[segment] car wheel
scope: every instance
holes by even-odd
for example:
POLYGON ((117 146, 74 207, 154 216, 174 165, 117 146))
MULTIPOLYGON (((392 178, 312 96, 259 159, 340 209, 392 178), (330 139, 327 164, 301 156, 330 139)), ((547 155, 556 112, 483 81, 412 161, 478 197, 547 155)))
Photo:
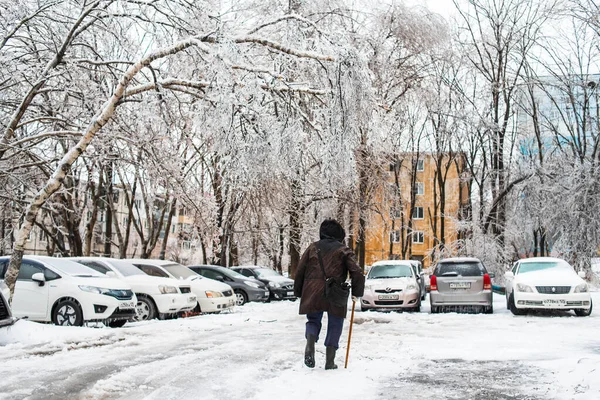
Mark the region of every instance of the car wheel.
POLYGON ((248 298, 246 294, 242 291, 241 290, 237 290, 235 291, 236 299, 236 304, 237 306, 241 306, 248 302, 248 298))
POLYGON ((61 302, 56 305, 52 314, 52 321, 55 325, 68 326, 83 326, 83 314, 81 308, 78 303, 72 300, 66 300, 61 302))
POLYGON ((580 317, 583 317, 591 315, 593 306, 591 299, 590 300, 590 305, 589 309, 585 310, 586 309, 578 309, 574 310, 576 315, 580 317))
POLYGON ((149 320, 153 319, 157 317, 157 311, 153 301, 148 297, 144 295, 138 295, 137 298, 138 301, 136 307, 136 312, 135 321, 142 321, 149 320))
POLYGON ((514 295, 512 292, 509 297, 509 308, 512 314, 517 316, 521 315, 525 315, 527 312, 526 310, 517 308, 514 302, 514 295))
POLYGON ((122 319, 124 320, 113 320, 109 321, 107 325, 112 328, 120 328, 124 326, 127 321, 127 320, 122 319))

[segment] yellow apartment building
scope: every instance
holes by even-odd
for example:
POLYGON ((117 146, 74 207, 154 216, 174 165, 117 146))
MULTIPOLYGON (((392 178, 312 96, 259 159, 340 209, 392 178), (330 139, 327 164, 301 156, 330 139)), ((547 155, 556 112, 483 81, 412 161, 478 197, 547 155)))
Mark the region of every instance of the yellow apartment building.
POLYGON ((370 265, 378 260, 395 259, 413 259, 422 261, 424 267, 429 266, 436 256, 437 252, 443 251, 450 254, 456 254, 460 247, 460 241, 466 233, 459 229, 459 222, 469 216, 471 207, 469 192, 470 181, 465 170, 465 159, 462 153, 427 154, 406 153, 393 156, 389 167, 374 190, 374 205, 368 216, 365 247, 365 264, 370 265))

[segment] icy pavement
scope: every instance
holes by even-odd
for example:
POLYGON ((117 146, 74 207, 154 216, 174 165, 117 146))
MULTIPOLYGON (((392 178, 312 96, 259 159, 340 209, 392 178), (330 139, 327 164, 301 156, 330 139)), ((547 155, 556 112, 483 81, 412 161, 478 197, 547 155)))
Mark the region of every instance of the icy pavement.
MULTIPOLYGON (((495 295, 494 315, 429 314, 428 300, 421 313, 356 313, 348 370, 343 369, 348 327, 346 323, 337 362, 341 370, 324 371, 324 346, 317 347, 317 367, 311 370, 302 365, 304 317, 297 315, 298 302, 281 302, 266 304, 249 304, 229 314, 200 316, 186 319, 129 324, 121 329, 97 328, 66 328, 20 321, 10 328, 0 328, 0 399, 276 399, 382 399, 600 399, 600 309, 587 318, 579 318, 569 313, 515 317, 506 310, 504 296, 495 295)), ((600 293, 594 293, 594 303, 600 308, 600 293)))

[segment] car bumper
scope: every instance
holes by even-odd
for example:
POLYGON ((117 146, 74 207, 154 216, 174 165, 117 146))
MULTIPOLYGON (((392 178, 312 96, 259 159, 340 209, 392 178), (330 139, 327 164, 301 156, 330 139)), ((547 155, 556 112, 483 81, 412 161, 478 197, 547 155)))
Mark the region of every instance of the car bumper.
POLYGON ((182 294, 179 293, 175 294, 162 294, 151 296, 157 308, 158 313, 163 314, 171 314, 190 310, 196 307, 196 294, 191 293, 182 294))
POLYGON ((478 293, 460 294, 451 294, 441 293, 435 290, 429 292, 431 306, 477 306, 488 307, 493 305, 493 295, 491 290, 484 290, 478 293))
POLYGON ((294 294, 294 289, 292 288, 269 288, 270 294, 270 299, 277 300, 292 299, 296 299, 296 296, 294 294))
POLYGON ((514 298, 515 306, 520 309, 545 309, 560 310, 583 309, 589 309, 591 304, 591 297, 589 293, 558 294, 544 294, 534 293, 514 292, 514 298))
POLYGON ((416 307, 419 302, 420 294, 420 290, 415 290, 403 291, 399 293, 393 293, 389 294, 372 292, 372 290, 366 290, 361 300, 361 305, 362 309, 379 309, 398 310, 416 307), (381 296, 394 296, 397 295, 397 298, 389 299, 382 299, 381 296))
POLYGON ((253 289, 247 289, 246 292, 248 296, 248 301, 257 302, 262 302, 267 301, 269 300, 270 292, 268 289, 264 288, 265 289, 259 289, 261 288, 256 289, 252 288, 253 289))
POLYGON ((236 296, 231 295, 227 297, 205 298, 198 298, 198 302, 200 306, 201 312, 218 312, 230 309, 232 309, 236 302, 236 296))
POLYGON ((97 321, 109 319, 129 319, 135 316, 135 307, 137 303, 137 299, 135 295, 130 299, 118 300, 120 299, 105 295, 92 293, 88 293, 84 296, 86 297, 80 296, 78 300, 82 308, 84 321, 97 321))

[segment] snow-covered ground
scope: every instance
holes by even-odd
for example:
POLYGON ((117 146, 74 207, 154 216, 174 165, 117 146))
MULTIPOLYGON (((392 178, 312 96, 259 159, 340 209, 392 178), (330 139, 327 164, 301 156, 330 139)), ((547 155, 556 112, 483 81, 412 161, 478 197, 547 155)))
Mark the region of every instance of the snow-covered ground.
MULTIPOLYGON (((248 304, 229 314, 200 316, 186 319, 129 324, 121 329, 97 328, 65 328, 22 321, 9 328, 0 328, 0 399, 292 399, 595 399, 600 398, 600 310, 585 319, 570 314, 516 316, 505 310, 505 298, 496 294, 494 315, 442 314, 431 315, 427 304, 421 313, 356 313, 348 370, 343 368, 348 328, 346 324, 337 360, 340 370, 324 371, 324 347, 319 343, 316 369, 308 369, 302 364, 304 317, 297 315, 298 302, 279 302, 267 304, 248 304)), ((595 303, 600 308, 600 293, 593 293, 595 303)))

